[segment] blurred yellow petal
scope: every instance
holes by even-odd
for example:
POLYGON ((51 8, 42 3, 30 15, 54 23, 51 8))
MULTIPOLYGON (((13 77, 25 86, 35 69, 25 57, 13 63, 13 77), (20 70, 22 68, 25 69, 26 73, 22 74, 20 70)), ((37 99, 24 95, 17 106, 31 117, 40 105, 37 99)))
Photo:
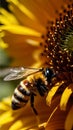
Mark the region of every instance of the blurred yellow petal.
POLYGON ((46 100, 47 105, 49 105, 50 107, 52 100, 52 99, 59 88, 64 82, 64 81, 60 82, 59 82, 54 85, 48 93, 46 100))
POLYGON ((63 93, 61 98, 60 105, 61 110, 66 110, 66 108, 68 101, 70 97, 73 92, 73 84, 69 84, 71 85, 67 86, 63 93))
POLYGON ((11 98, 9 97, 5 97, 7 98, 3 98, 2 102, 9 105, 11 101, 11 98))
POLYGON ((0 103, 0 111, 4 111, 10 109, 8 108, 10 107, 5 104, 1 102, 0 103))
POLYGON ((21 120, 16 121, 12 126, 11 126, 9 130, 18 130, 22 128, 23 124, 21 120))
POLYGON ((33 12, 36 17, 37 19, 38 17, 38 22, 39 20, 41 24, 44 25, 45 25, 47 20, 51 20, 49 21, 53 20, 54 20, 54 19, 57 14, 55 13, 54 9, 55 9, 57 8, 55 7, 56 5, 58 9, 59 7, 59 10, 62 3, 62 2, 61 0, 58 4, 58 7, 57 5, 57 1, 54 2, 53 0, 53 2, 49 1, 46 0, 45 2, 42 0, 39 1, 39 0, 36 1, 32 0, 31 1, 27 0, 24 1, 20 0, 20 2, 26 6, 29 10, 33 12))
POLYGON ((73 128, 73 106, 72 106, 67 116, 65 123, 65 130, 72 130, 73 128))
POLYGON ((33 30, 29 28, 20 26, 21 25, 12 25, 10 26, 1 26, 0 29, 9 31, 16 34, 21 34, 35 36, 40 36, 40 33, 35 31, 36 30, 33 30))
POLYGON ((14 15, 5 10, 6 9, 1 8, 0 11, 1 15, 0 16, 0 22, 4 24, 4 25, 8 25, 17 24, 18 26, 18 21, 16 19, 14 15))
POLYGON ((31 129, 32 128, 33 129, 34 127, 34 129, 38 128, 36 120, 32 117, 33 118, 29 117, 26 117, 26 120, 24 120, 24 116, 21 120, 17 120, 10 128, 9 130, 21 130, 19 129, 23 128, 23 123, 24 125, 24 129, 27 130, 31 129), (28 121, 28 122, 27 123, 27 121, 28 121), (33 124, 34 124, 34 125, 33 126, 33 124))
POLYGON ((0 22, 6 25, 9 25, 9 20, 7 20, 4 16, 0 16, 0 22))
POLYGON ((42 101, 42 97, 41 99, 39 95, 38 95, 35 100, 35 106, 39 114, 37 118, 36 116, 32 110, 32 108, 31 108, 29 103, 24 107, 21 109, 16 111, 12 111, 10 107, 8 111, 7 109, 6 112, 1 113, 0 118, 0 129, 2 130, 2 129, 4 130, 5 126, 9 128, 5 130, 19 130, 23 128, 25 129, 23 130, 30 129, 34 129, 38 130, 42 128, 43 127, 44 129, 44 126, 42 125, 43 126, 39 126, 38 121, 38 117, 39 119, 39 123, 42 124, 44 124, 44 120, 45 122, 47 118, 48 120, 48 115, 49 113, 48 108, 45 104, 45 99, 44 97, 42 101), (41 108, 41 104, 43 108, 41 111, 40 107, 41 108), (45 111, 45 115, 44 113, 45 111))
POLYGON ((8 47, 8 44, 6 43, 0 38, 0 48, 4 48, 3 49, 8 47))
POLYGON ((20 10, 26 14, 29 18, 34 19, 36 20, 34 15, 32 15, 34 14, 30 12, 32 11, 30 11, 22 4, 20 4, 22 3, 17 0, 13 1, 14 0, 9 0, 9 2, 11 2, 17 6, 17 8, 18 6, 20 10), (20 5, 20 6, 19 7, 19 5, 20 5))
POLYGON ((5 112, 1 115, 0 120, 0 126, 9 122, 13 121, 14 118, 11 116, 11 112, 10 111, 12 110, 5 112))
POLYGON ((3 41, 2 37, 4 37, 4 32, 0 30, 0 48, 4 49, 8 47, 8 44, 3 41))
POLYGON ((8 98, 4 98, 2 101, 1 103, 0 101, 0 111, 6 111, 10 109, 10 105, 9 105, 11 101, 11 98, 7 97, 8 98))
POLYGON ((16 19, 18 20, 19 24, 22 24, 20 25, 25 26, 36 30, 37 31, 41 32, 41 33, 45 31, 45 29, 40 23, 35 20, 30 19, 26 14, 26 13, 21 11, 18 6, 16 6, 13 4, 12 3, 9 5, 11 6, 11 4, 12 4, 12 8, 10 6, 10 10, 11 9, 16 19), (21 16, 21 17, 20 18, 20 16, 21 16))

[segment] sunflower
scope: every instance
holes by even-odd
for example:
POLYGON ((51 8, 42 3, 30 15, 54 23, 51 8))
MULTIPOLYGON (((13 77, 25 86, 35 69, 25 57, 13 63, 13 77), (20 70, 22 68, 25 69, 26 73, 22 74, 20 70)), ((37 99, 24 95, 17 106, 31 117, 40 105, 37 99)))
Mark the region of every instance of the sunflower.
POLYGON ((0 109, 1 116, 0 119, 0 126, 1 130, 5 129, 14 130, 40 129, 53 130, 64 130, 62 129, 68 130, 72 130, 73 128, 73 4, 71 0, 61 0, 58 2, 57 0, 53 1, 43 0, 42 1, 36 0, 37 1, 32 0, 28 1, 28 0, 23 1, 21 0, 17 1, 19 0, 11 1, 13 0, 8 0, 9 4, 9 8, 11 11, 11 13, 1 8, 1 16, 0 14, 2 24, 0 28, 4 31, 5 37, 4 35, 3 39, 9 46, 7 50, 10 56, 13 57, 14 61, 13 61, 12 65, 26 65, 39 67, 39 66, 51 68, 54 72, 56 77, 52 78, 52 82, 48 84, 49 90, 47 97, 42 98, 38 95, 36 96, 35 105, 38 111, 38 116, 35 116, 30 107, 29 106, 29 102, 26 106, 26 107, 21 109, 17 111, 12 111, 10 108, 10 98, 5 99, 1 102, 0 109), (41 60, 39 55, 40 54, 41 51, 41 60), (31 54, 31 60, 29 56, 29 55, 31 54), (24 59, 24 56, 26 56, 26 59, 24 59), (28 51, 23 51, 26 49, 28 51), (40 46, 39 48, 39 44, 40 42, 40 46), (47 101, 47 106, 46 104, 47 101))

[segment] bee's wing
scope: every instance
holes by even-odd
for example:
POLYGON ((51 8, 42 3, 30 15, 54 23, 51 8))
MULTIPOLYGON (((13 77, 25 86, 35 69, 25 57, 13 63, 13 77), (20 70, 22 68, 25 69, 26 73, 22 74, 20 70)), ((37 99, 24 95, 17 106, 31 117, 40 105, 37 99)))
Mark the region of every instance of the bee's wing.
POLYGON ((10 68, 2 68, 4 69, 0 69, 0 77, 4 77, 8 74, 10 73, 10 68))
POLYGON ((24 77, 24 78, 30 75, 38 72, 42 70, 41 68, 39 69, 35 68, 31 68, 19 67, 15 67, 17 68, 12 68, 11 67, 10 72, 4 79, 4 81, 7 81, 20 79, 24 77))

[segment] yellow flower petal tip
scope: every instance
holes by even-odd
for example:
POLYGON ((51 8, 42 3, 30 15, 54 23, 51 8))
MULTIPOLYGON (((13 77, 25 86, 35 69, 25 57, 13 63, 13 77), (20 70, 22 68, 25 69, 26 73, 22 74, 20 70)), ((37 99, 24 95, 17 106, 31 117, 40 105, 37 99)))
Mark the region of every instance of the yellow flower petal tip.
POLYGON ((71 107, 66 119, 65 124, 65 130, 72 130, 73 128, 73 106, 71 107))
POLYGON ((2 29, 0 32, 0 48, 4 49, 7 48, 8 48, 8 44, 3 41, 2 36, 3 38, 5 34, 2 32, 2 29))
POLYGON ((68 101, 70 97, 73 92, 73 83, 68 86, 66 88, 63 93, 61 97, 60 106, 61 110, 66 110, 66 108, 68 101))
POLYGON ((0 43, 0 48, 4 49, 7 48, 8 48, 8 44, 3 42, 0 43))
POLYGON ((60 86, 65 82, 63 81, 59 82, 57 82, 51 89, 48 93, 47 98, 46 96, 46 101, 47 105, 49 105, 50 106, 54 95, 55 95, 60 86))

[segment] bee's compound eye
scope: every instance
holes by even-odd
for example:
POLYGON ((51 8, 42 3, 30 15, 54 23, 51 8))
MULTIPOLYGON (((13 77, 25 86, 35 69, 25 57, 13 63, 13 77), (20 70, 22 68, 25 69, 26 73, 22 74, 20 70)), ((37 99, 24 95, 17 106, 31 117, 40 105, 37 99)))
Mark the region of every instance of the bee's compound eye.
POLYGON ((46 68, 44 72, 44 74, 47 79, 51 79, 54 75, 53 71, 51 70, 53 69, 47 68, 46 68))

